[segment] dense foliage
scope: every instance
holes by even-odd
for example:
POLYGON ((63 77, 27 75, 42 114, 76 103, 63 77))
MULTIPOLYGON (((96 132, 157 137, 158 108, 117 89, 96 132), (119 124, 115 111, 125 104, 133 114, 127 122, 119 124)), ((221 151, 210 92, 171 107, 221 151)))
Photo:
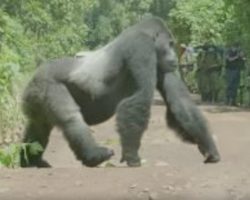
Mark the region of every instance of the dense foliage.
POLYGON ((28 158, 27 157, 27 151, 28 151, 33 155, 35 155, 39 153, 44 150, 43 149, 42 147, 39 143, 36 142, 32 143, 25 143, 19 144, 21 143, 13 144, 15 143, 8 145, 10 146, 5 146, 5 147, 0 149, 0 168, 3 167, 13 168, 21 166, 20 165, 20 151, 24 151, 24 155, 27 162, 29 162, 28 158))
POLYGON ((224 38, 223 37, 223 31, 224 31, 228 15, 228 12, 224 9, 225 5, 223 0, 219 0, 214 3, 213 1, 203 0, 177 0, 176 7, 172 10, 170 14, 171 18, 171 23, 173 30, 174 28, 175 33, 181 41, 186 43, 191 42, 201 43, 205 41, 212 40, 215 42, 222 42, 224 38))
POLYGON ((2 136, 10 126, 12 131, 22 123, 22 116, 20 115, 18 90, 14 90, 13 83, 18 83, 18 89, 24 81, 18 82, 19 79, 28 74, 43 60, 58 57, 74 55, 78 51, 86 49, 93 49, 104 44, 113 38, 118 34, 126 27, 143 17, 149 15, 156 15, 162 17, 170 26, 179 43, 201 44, 208 40, 221 45, 226 45, 230 42, 235 41, 240 41, 246 52, 250 52, 250 26, 247 24, 250 17, 250 2, 247 0, 236 1, 230 0, 159 0, 24 0, 1 0, 0 7, 0 144, 2 136))

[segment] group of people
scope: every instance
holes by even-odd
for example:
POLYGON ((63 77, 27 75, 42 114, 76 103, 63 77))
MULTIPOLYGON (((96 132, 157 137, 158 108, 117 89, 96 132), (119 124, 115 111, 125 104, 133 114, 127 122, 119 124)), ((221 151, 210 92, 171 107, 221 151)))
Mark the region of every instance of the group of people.
POLYGON ((192 70, 195 64, 197 65, 195 72, 196 81, 198 90, 201 96, 201 100, 204 102, 215 103, 219 101, 221 89, 223 88, 223 84, 225 83, 225 101, 227 105, 236 106, 237 102, 237 92, 239 88, 240 84, 240 78, 241 72, 245 66, 245 58, 242 50, 240 47, 239 43, 234 43, 229 47, 225 49, 217 46, 210 43, 206 43, 203 45, 195 47, 185 46, 181 46, 180 61, 181 72, 182 78, 186 79, 183 74, 188 71, 192 70), (196 54, 194 62, 194 58, 194 54, 196 54), (221 78, 225 76, 225 79, 221 78))

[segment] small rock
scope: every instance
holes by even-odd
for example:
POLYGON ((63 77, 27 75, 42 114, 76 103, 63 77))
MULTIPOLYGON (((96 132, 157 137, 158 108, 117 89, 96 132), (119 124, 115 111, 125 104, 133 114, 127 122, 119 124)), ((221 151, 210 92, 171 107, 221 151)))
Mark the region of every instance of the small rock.
POLYGON ((137 186, 137 184, 134 184, 129 187, 131 189, 135 189, 137 186))
POLYGON ((46 175, 51 176, 54 174, 51 172, 50 172, 46 175))
POLYGON ((48 186, 46 185, 42 185, 39 187, 44 188, 48 188, 48 186))
POLYGON ((202 183, 200 186, 200 187, 205 188, 209 188, 210 186, 210 184, 208 183, 202 183))
POLYGON ((150 192, 148 199, 149 200, 157 200, 158 198, 158 194, 155 192, 151 193, 150 192))
POLYGON ((169 185, 165 186, 163 186, 163 189, 170 191, 174 191, 175 189, 173 186, 169 185))
POLYGON ((145 193, 149 192, 149 188, 144 188, 143 191, 145 193))
POLYGON ((147 163, 147 160, 145 159, 141 159, 141 164, 143 165, 147 163))
POLYGON ((105 167, 108 168, 116 167, 116 165, 114 163, 110 162, 106 162, 105 167))

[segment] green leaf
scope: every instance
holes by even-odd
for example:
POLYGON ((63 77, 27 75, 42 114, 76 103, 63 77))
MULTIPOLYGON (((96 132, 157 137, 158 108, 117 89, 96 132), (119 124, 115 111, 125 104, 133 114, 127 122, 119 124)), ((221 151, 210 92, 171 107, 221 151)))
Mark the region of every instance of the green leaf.
POLYGON ((43 147, 37 142, 32 143, 28 144, 29 153, 33 155, 36 155, 43 151, 43 147))

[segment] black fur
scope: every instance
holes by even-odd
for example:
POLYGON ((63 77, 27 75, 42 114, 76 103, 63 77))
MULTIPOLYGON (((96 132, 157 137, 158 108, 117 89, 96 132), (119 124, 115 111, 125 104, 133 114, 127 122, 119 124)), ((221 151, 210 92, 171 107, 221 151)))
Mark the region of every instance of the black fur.
MULTIPOLYGON (((101 123, 108 119, 115 113, 117 113, 117 128, 120 135, 122 150, 122 157, 121 161, 125 161, 130 166, 140 166, 140 158, 138 152, 142 135, 147 127, 150 114, 150 109, 156 84, 161 85, 161 90, 166 98, 173 93, 173 99, 178 98, 181 92, 179 84, 176 88, 178 95, 174 95, 175 86, 170 84, 168 88, 161 77, 175 70, 177 61, 174 51, 172 36, 164 24, 160 19, 154 17, 145 20, 127 29, 111 42, 102 48, 88 53, 82 57, 70 58, 55 60, 40 66, 24 92, 23 108, 28 119, 28 123, 25 134, 24 142, 29 142, 38 141, 45 149, 48 142, 49 135, 53 126, 57 126, 61 128, 71 148, 74 152, 77 159, 81 161, 84 165, 92 167, 97 165, 108 159, 114 154, 112 150, 104 147, 100 147, 95 141, 88 126, 101 123)), ((31 155, 28 150, 28 164, 23 152, 21 154, 21 166, 26 167, 30 166, 45 167, 50 165, 42 159, 42 153, 38 155, 31 155)), ((182 120, 175 120, 175 123, 170 123, 177 127, 184 127, 185 134, 190 132, 186 130, 182 120)), ((179 115, 180 110, 172 110, 170 117, 179 115)), ((196 112, 196 108, 192 104, 188 112, 196 112)), ((167 105, 171 106, 174 102, 165 98, 167 105)), ((201 126, 206 123, 201 121, 201 126)), ((208 134, 205 134, 205 141, 208 134)), ((200 133, 199 137, 203 137, 200 133)))
POLYGON ((200 111, 196 106, 192 100, 189 93, 187 88, 181 80, 173 73, 168 73, 160 76, 158 84, 158 88, 167 106, 166 119, 169 127, 173 129, 182 140, 186 142, 198 145, 198 148, 205 158, 205 163, 218 162, 220 158, 217 148, 207 126, 207 123, 204 117, 200 111))

